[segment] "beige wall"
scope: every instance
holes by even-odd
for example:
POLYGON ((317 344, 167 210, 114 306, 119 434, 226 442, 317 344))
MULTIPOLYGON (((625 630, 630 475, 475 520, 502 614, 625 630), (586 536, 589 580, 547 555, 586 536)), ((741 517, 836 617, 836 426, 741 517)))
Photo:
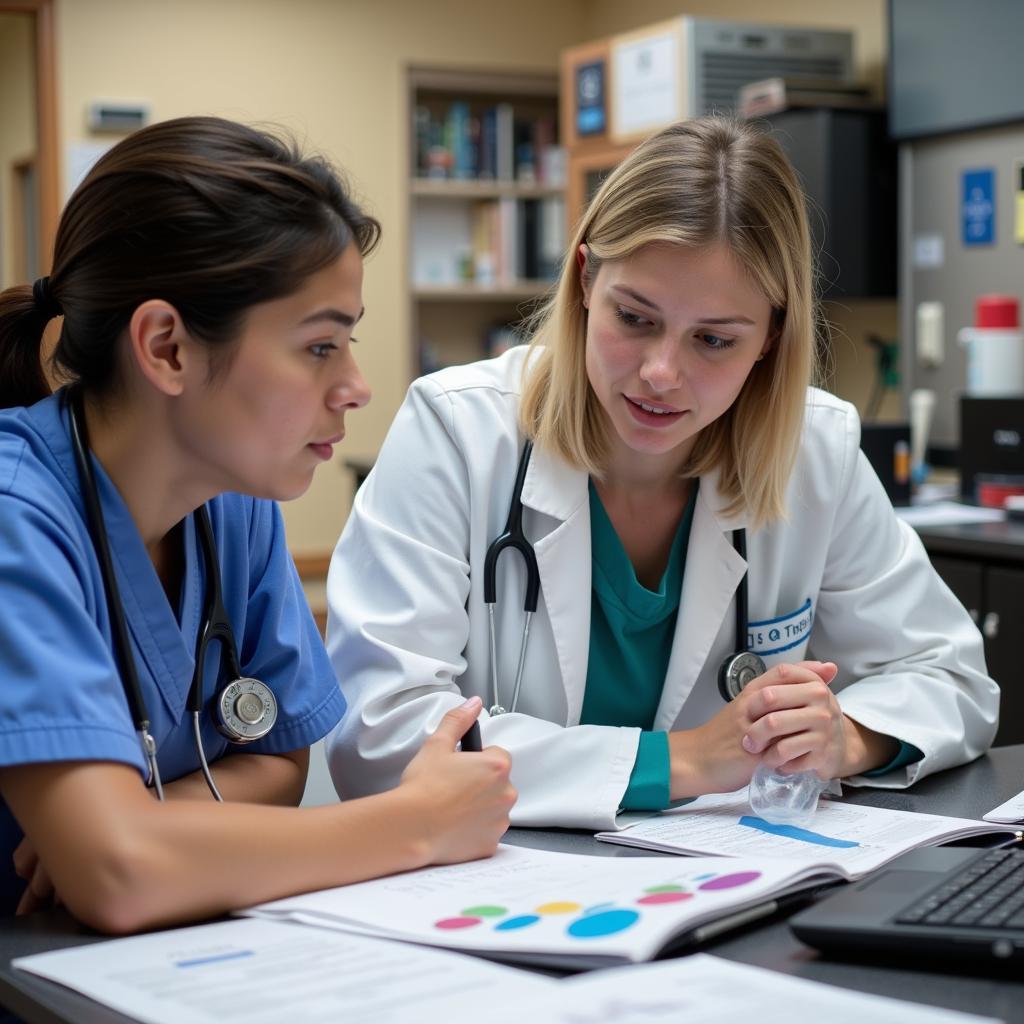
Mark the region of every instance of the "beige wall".
MULTIPOLYGON (((85 126, 85 106, 94 99, 148 102, 155 120, 192 113, 215 113, 244 120, 281 123, 341 164, 385 229, 384 244, 368 265, 364 297, 367 309, 357 354, 375 395, 370 408, 350 417, 348 438, 334 462, 320 470, 308 495, 284 507, 290 542, 296 553, 321 553, 332 547, 350 504, 350 483, 343 458, 374 455, 403 395, 410 373, 406 259, 408 222, 405 68, 408 64, 501 68, 555 69, 563 47, 685 13, 708 16, 854 28, 859 72, 881 89, 885 45, 885 0, 774 0, 769 9, 753 0, 631 0, 519 0, 514 4, 456 0, 142 0, 57 0, 58 100, 64 175, 69 147, 90 139, 85 126)), ((883 334, 896 316, 894 304, 868 304, 862 312, 829 311, 846 348, 837 359, 837 390, 854 400, 870 391, 870 356, 860 339, 867 321, 883 334)))
MULTIPOLYGON (((865 340, 871 332, 888 341, 895 341, 899 336, 898 302, 892 301, 864 301, 855 302, 828 302, 823 305, 823 315, 829 325, 830 355, 825 370, 825 382, 830 389, 855 405, 862 414, 866 412, 872 399, 876 377, 876 349, 865 340)), ((899 389, 889 389, 884 392, 875 417, 879 422, 890 422, 904 418, 902 397, 899 389)))
POLYGON ((406 259, 406 175, 408 166, 404 67, 409 63, 555 70, 561 49, 581 39, 585 0, 519 0, 514 4, 454 0, 92 0, 59 0, 57 12, 60 123, 63 149, 87 139, 84 111, 89 100, 140 100, 150 103, 154 120, 198 112, 283 124, 342 164, 385 229, 384 244, 368 265, 364 297, 367 313, 358 333, 357 355, 375 394, 369 408, 349 418, 349 435, 334 463, 320 469, 309 494, 284 508, 290 543, 296 552, 320 552, 332 548, 349 505, 349 482, 341 463, 345 456, 374 455, 403 395, 410 373, 406 259))
POLYGON ((18 233, 15 227, 23 212, 18 209, 14 164, 33 157, 35 150, 34 73, 32 16, 17 14, 0 14, 0 230, 0 288, 25 282, 16 280, 14 239, 18 233))

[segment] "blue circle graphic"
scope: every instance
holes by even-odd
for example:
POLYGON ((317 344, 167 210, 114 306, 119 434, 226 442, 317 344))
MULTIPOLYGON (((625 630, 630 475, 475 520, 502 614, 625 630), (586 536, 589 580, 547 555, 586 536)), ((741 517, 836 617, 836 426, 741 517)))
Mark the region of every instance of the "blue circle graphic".
POLYGON ((501 922, 495 926, 495 930, 502 931, 507 931, 519 929, 530 926, 540 920, 539 915, 529 915, 529 914, 511 918, 501 922))
POLYGON ((638 912, 631 910, 618 909, 589 914, 576 920, 567 928, 567 932, 570 936, 581 939, 602 937, 614 934, 625 930, 632 926, 641 916, 638 912))

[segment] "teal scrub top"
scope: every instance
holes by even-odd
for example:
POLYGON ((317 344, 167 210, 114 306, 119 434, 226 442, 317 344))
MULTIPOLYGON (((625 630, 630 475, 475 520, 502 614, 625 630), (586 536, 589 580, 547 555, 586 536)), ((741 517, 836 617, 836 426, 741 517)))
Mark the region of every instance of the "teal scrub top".
MULTIPOLYGON (((656 592, 643 587, 591 481, 589 487, 591 527, 592 595, 588 672, 580 723, 642 728, 637 757, 621 806, 627 810, 660 810, 670 806, 670 763, 667 733, 651 731, 662 693, 672 646, 685 567, 685 558, 699 481, 695 483, 674 540, 667 567, 656 592)), ((863 774, 873 778, 924 757, 917 747, 902 741, 896 756, 888 764, 863 774)))
POLYGON ((657 592, 643 587, 591 481, 589 487, 592 569, 592 597, 588 668, 581 723, 642 728, 636 761, 622 804, 625 810, 656 810, 668 807, 670 768, 667 733, 651 731, 662 693, 673 642, 685 565, 685 559, 697 490, 696 480, 672 545, 668 563, 657 592))

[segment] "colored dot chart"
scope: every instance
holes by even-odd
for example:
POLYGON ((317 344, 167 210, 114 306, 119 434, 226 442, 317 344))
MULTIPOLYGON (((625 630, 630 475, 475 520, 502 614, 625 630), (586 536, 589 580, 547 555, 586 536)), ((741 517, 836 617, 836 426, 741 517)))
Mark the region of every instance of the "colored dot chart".
POLYGON ((465 907, 457 915, 440 919, 434 922, 435 929, 450 931, 484 927, 499 933, 515 932, 530 928, 543 921, 559 917, 571 918, 565 928, 566 934, 573 939, 584 940, 605 937, 626 931, 637 923, 646 909, 675 904, 692 899, 697 892, 713 892, 735 889, 755 881, 762 874, 756 870, 723 874, 708 874, 697 876, 690 885, 676 884, 657 885, 644 889, 634 902, 635 906, 619 906, 612 902, 600 903, 589 906, 570 900, 556 900, 543 903, 525 912, 515 912, 500 904, 482 904, 465 907))

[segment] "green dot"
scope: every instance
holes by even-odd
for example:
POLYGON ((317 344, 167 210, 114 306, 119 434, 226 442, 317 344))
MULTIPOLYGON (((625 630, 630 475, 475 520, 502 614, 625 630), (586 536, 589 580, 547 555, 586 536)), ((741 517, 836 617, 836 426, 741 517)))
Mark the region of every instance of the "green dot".
POLYGON ((685 891, 683 886, 674 884, 664 884, 649 887, 643 890, 646 893, 673 892, 680 892, 685 891))
POLYGON ((464 916, 493 917, 502 916, 508 912, 507 908, 494 905, 483 905, 466 908, 460 912, 464 916))

